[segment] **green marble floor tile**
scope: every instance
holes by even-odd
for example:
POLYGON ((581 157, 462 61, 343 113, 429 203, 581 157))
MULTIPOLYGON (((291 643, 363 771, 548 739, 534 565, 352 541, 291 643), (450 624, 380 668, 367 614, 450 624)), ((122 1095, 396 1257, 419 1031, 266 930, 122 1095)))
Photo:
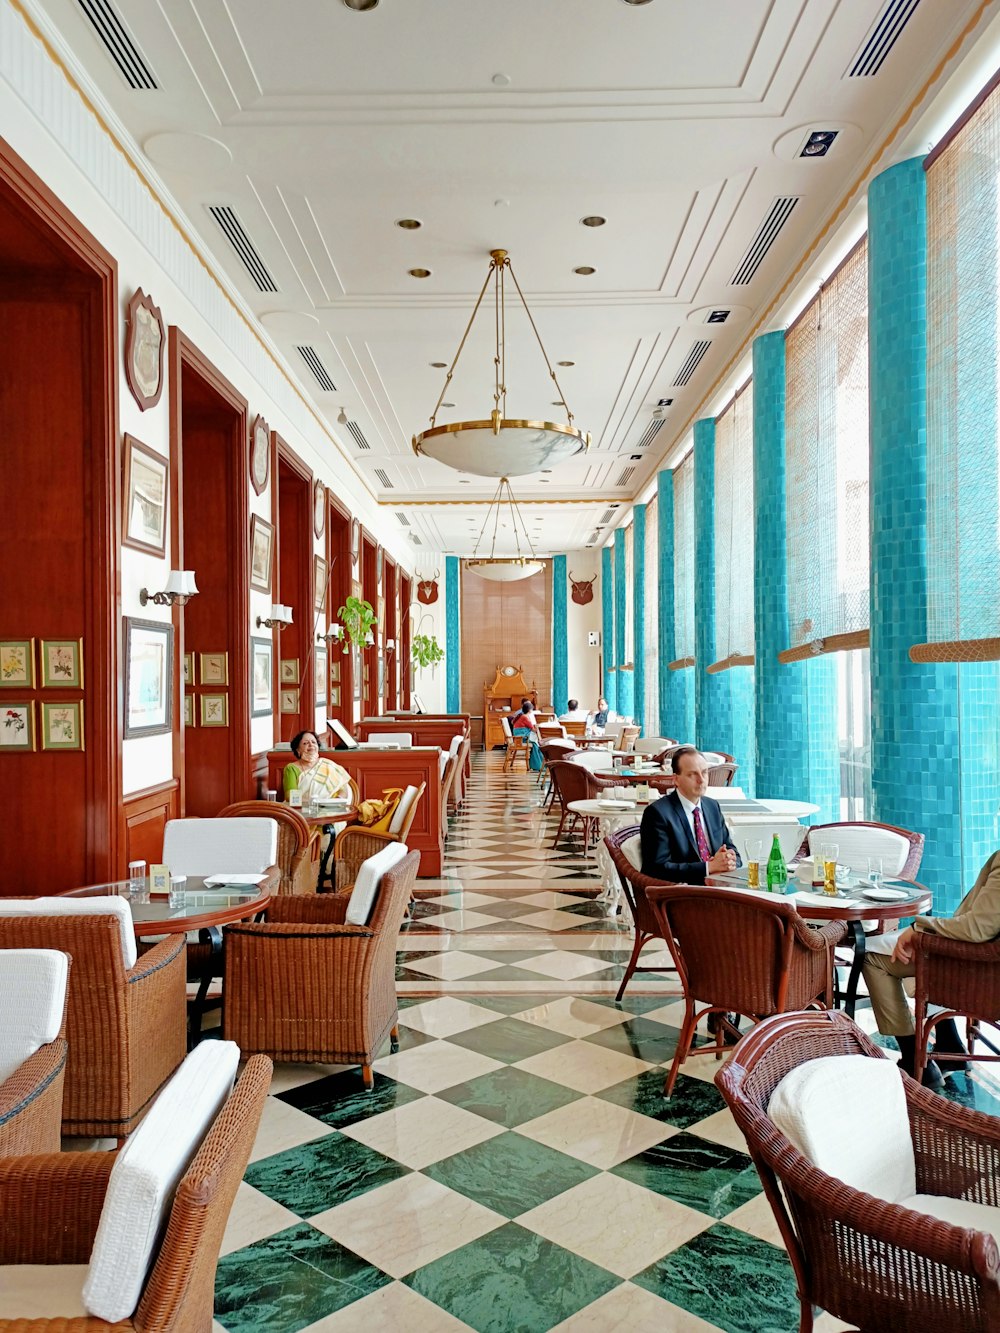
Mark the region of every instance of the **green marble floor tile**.
POLYGON ((793 1271, 784 1251, 755 1237, 725 1225, 715 1225, 633 1277, 632 1282, 698 1316, 727 1333, 794 1333, 799 1327, 799 1305, 793 1271))
POLYGON ((619 1284, 619 1279, 594 1264, 517 1225, 512 1222, 418 1270, 403 1280, 408 1286, 481 1333, 545 1333, 619 1284))
MULTIPOLYGON (((1000 1099, 974 1073, 970 1075, 954 1074, 945 1078, 944 1086, 940 1094, 950 1102, 994 1116, 1000 1117, 1000 1099)), ((947 1063, 942 1063, 942 1073, 947 1073, 947 1063)))
POLYGON ((760 1193, 762 1189, 758 1175, 749 1157, 745 1154, 683 1131, 612 1168, 614 1174, 717 1219, 725 1216, 760 1193))
POLYGON ((409 1169, 358 1141, 338 1133, 273 1155, 250 1164, 244 1177, 248 1183, 302 1217, 308 1217, 349 1200, 409 1173, 409 1169))
POLYGON ((682 1129, 688 1128, 725 1107, 725 1101, 714 1085, 684 1074, 678 1076, 672 1097, 668 1100, 663 1095, 665 1073, 664 1069, 653 1069, 594 1094, 601 1098, 641 1114, 682 1129))
MULTIPOLYGON (((415 1089, 375 1072, 373 1091, 365 1089, 359 1070, 351 1069, 310 1082, 278 1094, 278 1099, 336 1128, 342 1127, 400 1107, 425 1095, 415 1089)), ((413 1030, 401 1025, 400 1039, 413 1030)), ((423 1044, 406 1036, 406 1046, 423 1044)), ((416 1002, 424 1002, 425 996, 416 1002)))
MULTIPOLYGON (((566 1043, 570 1038, 560 1033, 546 1030, 538 1024, 521 1021, 515 1017, 509 1017, 449 1037, 450 1042, 504 1063, 511 1064, 566 1043)), ((488 974, 492 978, 497 974, 494 970, 488 974)))
POLYGON ((551 997, 538 995, 508 996, 487 994, 479 996, 469 995, 462 997, 471 1003, 506 1014, 517 1014, 536 1007, 551 1001, 551 997))
MULTIPOLYGON (((495 969, 470 978, 464 979, 464 984, 475 984, 480 981, 494 983, 500 981, 512 981, 537 984, 540 975, 527 969, 514 966, 500 966, 495 969)), ((552 952, 548 950, 544 952, 552 952)))
POLYGON ((632 1014, 641 1015, 653 1010, 662 1008, 673 1000, 683 998, 678 994, 666 994, 662 993, 652 995, 626 994, 619 1003, 612 997, 600 996, 589 997, 595 1002, 618 1011, 632 1014))
POLYGON ((468 951, 479 957, 505 964, 515 964, 526 959, 538 957, 552 950, 539 948, 518 950, 490 950, 477 948, 468 951))
POLYGON ((392 1282, 389 1276, 304 1222, 220 1258, 218 1265, 215 1288, 215 1319, 232 1333, 294 1333, 392 1282))
POLYGON ((508 1066, 438 1092, 438 1097, 493 1122, 512 1128, 579 1099, 582 1094, 562 1085, 521 1070, 508 1066))
POLYGON ((635 1017, 626 1022, 588 1035, 585 1039, 595 1044, 655 1064, 661 1064, 672 1060, 680 1034, 678 1029, 640 1017, 635 1017))
POLYGON ((515 1217, 596 1175, 596 1169, 581 1161, 517 1134, 508 1132, 430 1165, 424 1169, 424 1174, 492 1210, 509 1218, 515 1217))

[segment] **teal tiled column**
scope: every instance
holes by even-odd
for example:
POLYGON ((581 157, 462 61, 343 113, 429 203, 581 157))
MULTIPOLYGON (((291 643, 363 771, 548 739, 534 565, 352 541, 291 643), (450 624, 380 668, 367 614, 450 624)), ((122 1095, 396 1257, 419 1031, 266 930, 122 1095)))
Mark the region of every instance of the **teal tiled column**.
POLYGON ((607 545, 601 553, 602 634, 603 654, 603 696, 607 701, 611 710, 616 710, 618 700, 616 662, 616 649, 614 629, 614 594, 612 549, 607 545))
POLYGON ((622 669, 626 658, 625 629, 626 597, 632 592, 627 587, 625 549, 625 531, 619 527, 614 534, 614 570, 615 652, 617 667, 617 702, 615 706, 619 714, 630 718, 634 713, 634 671, 622 669))
POLYGON ((552 653, 552 702, 557 716, 567 712, 568 689, 567 596, 567 556, 555 555, 552 564, 552 581, 553 632, 552 653))
POLYGON ((446 637, 445 651, 446 681, 446 710, 450 713, 460 712, 460 613, 459 558, 452 556, 445 556, 446 637))
POLYGON ((634 664, 633 680, 634 688, 633 715, 636 722, 645 729, 646 654, 645 629, 645 553, 646 531, 646 505, 636 505, 633 509, 633 590, 634 664))
POLYGON ((837 719, 836 662, 830 655, 803 662, 780 664, 777 653, 790 645, 786 554, 785 437, 786 372, 784 331, 759 336, 753 343, 754 416, 754 544, 756 792, 763 797, 808 801, 821 807, 811 822, 827 822, 839 818, 839 765, 837 719))
POLYGON ((674 545, 674 474, 671 469, 658 472, 657 485, 658 604, 658 626, 659 720, 660 734, 684 742, 693 740, 695 734, 694 675, 692 670, 669 671, 668 664, 678 658, 675 631, 674 545))
POLYGON ((732 722, 728 689, 724 688, 719 674, 708 674, 706 668, 716 661, 715 608, 715 564, 714 485, 715 419, 709 418, 696 421, 694 427, 694 524, 695 570, 694 604, 695 626, 695 706, 696 742, 700 749, 732 751, 732 722))

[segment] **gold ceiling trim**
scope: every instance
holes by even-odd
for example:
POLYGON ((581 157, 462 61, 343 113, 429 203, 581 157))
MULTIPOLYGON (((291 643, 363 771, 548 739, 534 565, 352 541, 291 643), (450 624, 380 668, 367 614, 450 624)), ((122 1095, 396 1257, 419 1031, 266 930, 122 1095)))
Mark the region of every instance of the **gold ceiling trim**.
MULTIPOLYGON (((400 497, 393 500, 377 500, 378 507, 393 509, 442 506, 461 507, 492 505, 492 498, 472 499, 416 500, 400 497)), ((614 504, 623 505, 631 502, 619 495, 610 498, 594 497, 567 498, 551 499, 544 497, 522 499, 519 503, 520 507, 563 505, 573 505, 582 507, 614 504)))

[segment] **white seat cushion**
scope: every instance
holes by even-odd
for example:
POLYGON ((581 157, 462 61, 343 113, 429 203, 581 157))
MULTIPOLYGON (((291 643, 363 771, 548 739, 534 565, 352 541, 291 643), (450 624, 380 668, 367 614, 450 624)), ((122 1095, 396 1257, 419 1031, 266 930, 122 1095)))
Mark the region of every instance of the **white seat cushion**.
POLYGON ((137 951, 130 902, 126 899, 113 894, 83 898, 59 897, 45 897, 28 900, 0 900, 0 916, 27 916, 112 915, 118 918, 122 949, 123 965, 126 971, 134 967, 137 957, 137 951))
POLYGON ((372 914, 383 875, 408 854, 408 847, 400 841, 386 845, 382 850, 363 862, 350 895, 349 903, 345 913, 345 923, 367 926, 372 914))
POLYGON ((27 1059, 58 1036, 64 1012, 69 960, 67 953, 54 950, 32 949, 0 950, 0 992, 4 997, 4 1016, 0 1028, 0 1083, 4 1082, 27 1059))
POLYGON ((1000 1209, 970 1201, 942 1196, 917 1194, 898 1200, 901 1205, 959 1227, 989 1233, 1000 1243, 1000 1209))
POLYGON ((234 1042, 207 1041, 195 1048, 162 1090, 147 1115, 119 1152, 110 1176, 82 1295, 88 1313, 112 1322, 128 1318, 136 1308, 178 1184, 231 1091, 241 1053, 234 1042))
POLYGON ((277 821, 266 817, 233 817, 229 818, 181 819, 167 821, 164 834, 163 861, 174 875, 204 877, 217 874, 262 872, 277 862, 277 821))
POLYGON ((854 825, 834 825, 808 833, 810 854, 815 854, 822 842, 834 842, 838 847, 838 863, 849 866, 853 873, 864 876, 868 874, 868 857, 882 856, 884 876, 896 877, 902 872, 910 851, 909 839, 898 833, 864 824, 854 825))
POLYGON ((370 745, 387 745, 399 748, 411 748, 413 744, 413 738, 411 733, 400 733, 396 732, 386 733, 373 733, 369 734, 367 740, 370 745))
POLYGON ((637 833, 623 842, 621 845, 621 850, 635 870, 641 873, 641 842, 640 835, 637 833))
POLYGON ((512 739, 512 733, 509 720, 507 717, 500 717, 501 725, 504 736, 508 739, 512 739))
POLYGON ((448 762, 451 756, 450 753, 440 749, 439 754, 439 772, 441 777, 443 778, 448 762))
POLYGON ((915 1193, 915 1162, 902 1078, 897 1066, 890 1060, 854 1055, 823 1057, 806 1062, 791 1070, 774 1089, 767 1112, 776 1127, 820 1170, 854 1188, 894 1204, 915 1193), (864 1108, 864 1133, 858 1134, 857 1121, 848 1108, 864 1108))
POLYGON ((32 1264, 3 1266, 0 1270, 0 1312, 6 1319, 56 1319, 85 1318, 87 1313, 83 1301, 82 1290, 88 1271, 87 1264, 48 1265, 32 1264))
POLYGON ((460 734, 456 734, 451 740, 448 753, 452 755, 457 754, 464 741, 464 737, 460 734))
POLYGON ((388 832, 395 834, 400 832, 417 797, 418 788, 409 784, 404 791, 390 822, 388 832))
POLYGON ((613 759, 611 755, 599 749, 588 749, 574 752, 569 756, 570 761, 578 764, 594 772, 613 772, 613 759))

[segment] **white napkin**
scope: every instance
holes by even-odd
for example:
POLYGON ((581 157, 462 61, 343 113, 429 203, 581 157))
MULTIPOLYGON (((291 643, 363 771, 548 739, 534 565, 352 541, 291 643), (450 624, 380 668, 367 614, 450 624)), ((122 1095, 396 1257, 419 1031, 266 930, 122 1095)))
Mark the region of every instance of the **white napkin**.
POLYGON ((260 884, 264 876, 260 871, 256 873, 218 873, 204 879, 205 887, 232 887, 255 886, 260 884))

